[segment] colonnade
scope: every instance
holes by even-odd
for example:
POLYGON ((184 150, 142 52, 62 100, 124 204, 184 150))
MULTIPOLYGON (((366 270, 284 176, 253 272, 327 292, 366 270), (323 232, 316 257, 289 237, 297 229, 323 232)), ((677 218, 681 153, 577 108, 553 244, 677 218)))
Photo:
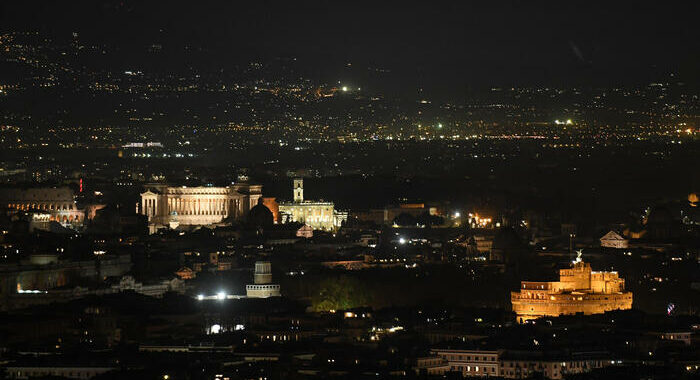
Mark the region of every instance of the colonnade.
POLYGON ((142 201, 142 213, 150 217, 172 215, 174 211, 178 215, 196 215, 200 216, 213 215, 220 215, 225 217, 231 214, 237 215, 240 208, 240 200, 231 198, 185 197, 166 197, 165 201, 165 205, 160 205, 156 196, 152 198, 144 198, 142 201), (159 209, 164 206, 166 207, 166 213, 159 209))
POLYGON ((222 215, 226 216, 230 214, 230 210, 236 210, 239 201, 237 200, 226 198, 167 198, 168 214, 175 212, 179 215, 222 215))
POLYGON ((75 203, 51 203, 53 202, 45 203, 9 203, 7 206, 8 208, 26 211, 31 210, 56 211, 65 211, 76 210, 75 203))
POLYGON ((56 203, 51 202, 29 203, 24 202, 20 203, 8 203, 7 206, 10 209, 25 211, 37 210, 49 214, 48 220, 66 224, 69 223, 78 223, 82 221, 84 217, 82 211, 78 210, 75 203, 66 202, 56 203))

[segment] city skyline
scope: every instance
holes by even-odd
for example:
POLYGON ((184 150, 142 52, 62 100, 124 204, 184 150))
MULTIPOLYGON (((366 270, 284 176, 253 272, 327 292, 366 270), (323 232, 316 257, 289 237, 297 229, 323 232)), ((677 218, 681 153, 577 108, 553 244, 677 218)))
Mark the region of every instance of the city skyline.
POLYGON ((58 1, 0 2, 0 379, 188 380, 311 379, 696 379, 700 372, 700 94, 697 5, 689 3, 587 2, 300 2, 58 1))

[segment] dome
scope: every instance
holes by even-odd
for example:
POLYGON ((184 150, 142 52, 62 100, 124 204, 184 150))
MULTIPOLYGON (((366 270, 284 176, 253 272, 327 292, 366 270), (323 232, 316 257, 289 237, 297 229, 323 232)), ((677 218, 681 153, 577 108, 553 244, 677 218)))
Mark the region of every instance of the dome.
POLYGON ((274 225, 274 218, 272 213, 269 208, 264 205, 262 198, 260 198, 257 205, 252 208, 249 213, 248 218, 249 223, 257 227, 268 227, 274 225))

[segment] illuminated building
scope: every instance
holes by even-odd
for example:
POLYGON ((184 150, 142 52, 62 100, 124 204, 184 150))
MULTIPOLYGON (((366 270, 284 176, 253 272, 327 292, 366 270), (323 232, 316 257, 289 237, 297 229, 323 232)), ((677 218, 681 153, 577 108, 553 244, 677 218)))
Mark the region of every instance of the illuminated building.
POLYGON ((80 379, 88 379, 103 374, 117 370, 117 367, 111 367, 73 366, 58 366, 54 367, 37 365, 38 366, 19 366, 5 367, 10 379, 25 379, 33 377, 56 377, 80 379))
POLYGON ((444 361, 450 371, 458 372, 467 377, 499 377, 509 379, 518 379, 531 378, 538 375, 543 378, 556 380, 564 378, 568 375, 585 373, 597 368, 603 368, 613 364, 607 355, 594 352, 585 352, 565 353, 553 351, 544 353, 535 351, 493 350, 465 349, 445 349, 440 348, 431 350, 432 354, 444 361))
POLYGON ((451 371, 459 372, 466 376, 499 376, 499 361, 502 351, 480 350, 463 350, 459 349, 455 350, 447 349, 433 349, 432 353, 445 360, 446 360, 451 371))
POLYGON ((693 333, 690 331, 677 331, 673 332, 664 332, 659 335, 662 340, 679 342, 683 344, 688 346, 692 345, 693 333))
POLYGON ((336 212, 333 202, 315 201, 304 200, 303 191, 303 179, 299 178, 294 180, 293 195, 293 202, 285 202, 279 204, 279 213, 282 214, 282 222, 296 222, 306 224, 315 229, 329 231, 340 227, 347 219, 347 213, 343 212, 336 212), (284 217, 285 213, 287 217, 284 217))
POLYGON ((183 267, 174 273, 181 279, 184 280, 188 280, 196 278, 196 272, 191 269, 191 268, 187 267, 183 267))
POLYGON ((162 228, 170 228, 204 226, 220 224, 229 219, 239 220, 245 218, 261 197, 262 185, 251 185, 243 183, 224 187, 174 187, 162 184, 147 186, 147 191, 141 194, 141 201, 139 205, 139 212, 148 217, 149 232, 153 233, 162 228))
POLYGON ((415 365, 413 369, 416 373, 416 375, 423 376, 443 376, 450 371, 450 367, 447 363, 447 361, 442 358, 429 356, 430 357, 425 357, 417 358, 415 365))
POLYGON ((266 298, 280 296, 280 285, 276 284, 272 284, 271 262, 267 262, 259 261, 255 263, 254 284, 246 285, 246 295, 250 298, 266 298))
POLYGON ((66 187, 58 188, 30 188, 24 189, 16 188, 4 189, 0 190, 0 201, 9 209, 41 214, 32 217, 33 221, 47 219, 48 222, 57 222, 67 227, 77 227, 82 225, 84 221, 85 215, 83 210, 78 209, 73 191, 66 187))
POLYGON ((523 281, 519 292, 511 292, 511 301, 513 309, 517 316, 517 320, 521 323, 525 321, 545 316, 573 315, 579 313, 586 315, 602 313, 613 310, 627 310, 632 308, 633 296, 631 292, 626 292, 624 288, 624 279, 620 278, 617 272, 596 272, 591 270, 590 264, 581 261, 581 250, 579 255, 570 268, 560 270, 560 281, 552 282, 537 282, 523 281))
POLYGON ((629 241, 614 231, 607 232, 607 234, 600 238, 601 247, 621 249, 625 249, 629 247, 629 241))

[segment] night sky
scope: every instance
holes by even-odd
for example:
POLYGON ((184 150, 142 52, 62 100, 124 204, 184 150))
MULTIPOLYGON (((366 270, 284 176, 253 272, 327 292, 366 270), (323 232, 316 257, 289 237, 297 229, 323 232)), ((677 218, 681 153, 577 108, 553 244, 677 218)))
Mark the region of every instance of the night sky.
POLYGON ((200 47, 216 63, 223 67, 233 62, 282 56, 298 58, 306 68, 326 79, 350 74, 339 71, 349 63, 364 70, 369 67, 391 70, 390 80, 431 87, 509 85, 557 85, 647 83, 671 72, 691 86, 697 83, 700 52, 697 18, 699 7, 697 2, 605 2, 601 1, 549 2, 536 1, 442 2, 424 2, 410 5, 404 2, 277 2, 269 1, 231 2, 130 1, 116 2, 84 1, 6 2, 1 3, 0 30, 41 30, 53 35, 67 37, 73 31, 79 32, 81 40, 120 45, 126 59, 138 60, 138 53, 153 43, 163 44, 164 50, 179 51, 186 45, 200 47))

